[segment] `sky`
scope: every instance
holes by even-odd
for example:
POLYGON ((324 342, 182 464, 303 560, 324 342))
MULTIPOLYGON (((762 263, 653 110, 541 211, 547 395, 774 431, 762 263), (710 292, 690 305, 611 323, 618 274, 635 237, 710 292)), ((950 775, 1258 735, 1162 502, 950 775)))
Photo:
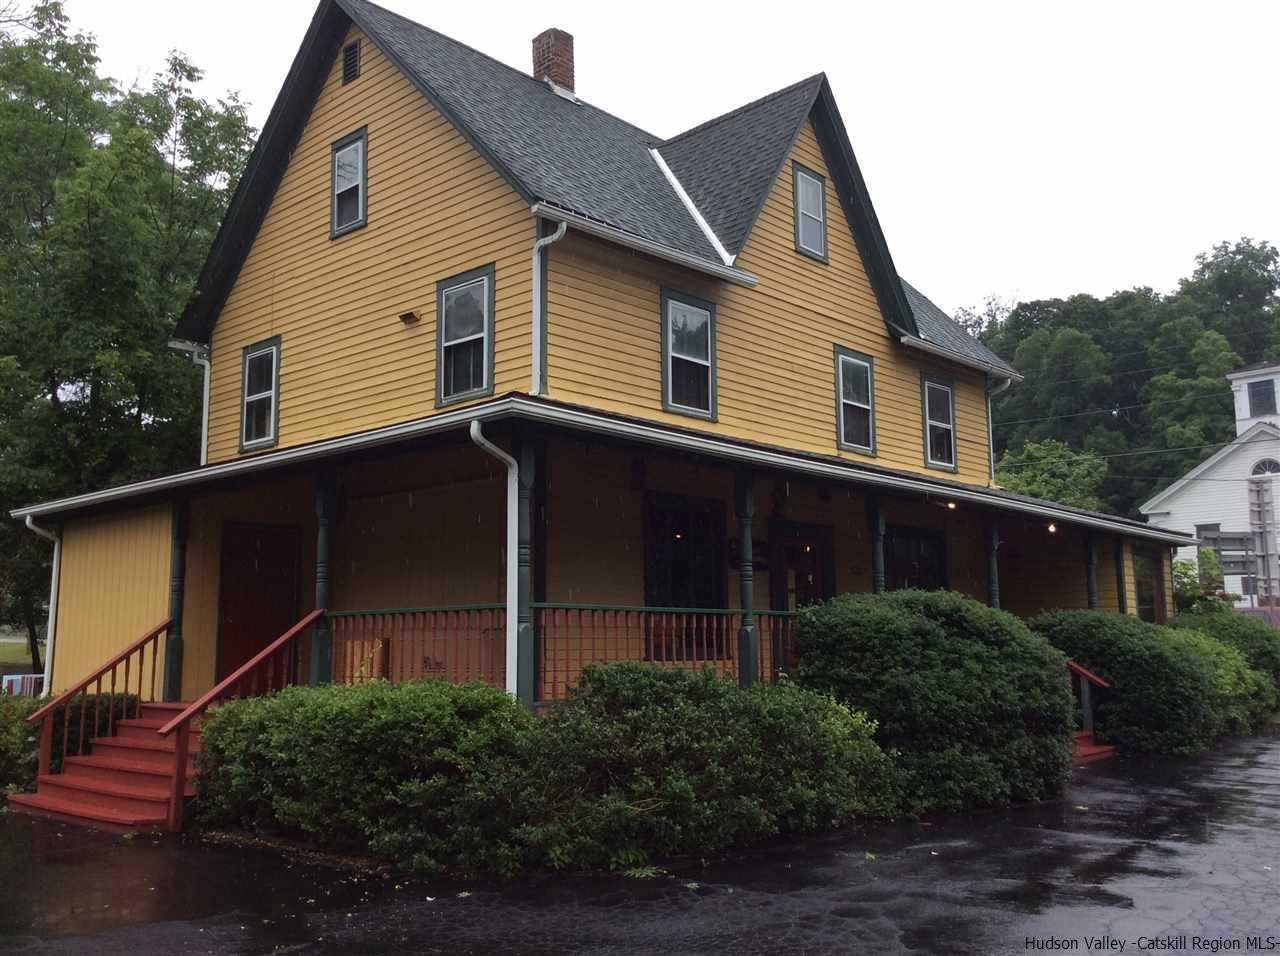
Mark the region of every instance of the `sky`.
MULTIPOLYGON (((1167 291, 1194 268, 1195 254, 1244 235, 1280 243, 1280 125, 1276 119, 1275 37, 1280 36, 1280 2, 1141 2, 949 2, 729 3, 652 0, 633 5, 567 0, 539 3, 442 4, 428 0, 383 0, 383 5, 528 72, 531 38, 547 26, 574 34, 578 96, 664 138, 821 70, 828 75, 899 272, 946 309, 979 306, 989 295, 1011 302, 1145 286, 1167 291)), ((170 48, 181 50, 205 71, 204 96, 235 90, 251 105, 251 118, 262 125, 315 9, 313 0, 222 0, 217 5, 167 0, 66 0, 73 25, 97 36, 103 71, 125 85, 149 80, 170 48)))

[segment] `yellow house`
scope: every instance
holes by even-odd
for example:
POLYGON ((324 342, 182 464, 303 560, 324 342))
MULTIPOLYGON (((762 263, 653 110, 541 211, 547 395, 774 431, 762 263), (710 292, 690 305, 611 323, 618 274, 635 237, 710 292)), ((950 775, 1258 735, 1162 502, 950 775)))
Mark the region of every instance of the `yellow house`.
POLYGON ((156 705, 133 729, 162 725, 164 704, 289 682, 438 676, 493 681, 530 703, 562 696, 586 662, 636 658, 768 678, 787 665, 793 609, 844 591, 949 587, 1026 616, 1050 607, 1099 607, 1162 621, 1171 602, 1170 548, 1191 543, 1184 534, 1008 493, 993 484, 990 399, 1020 376, 897 274, 828 82, 821 73, 672 138, 656 137, 581 100, 574 89, 572 37, 553 29, 534 39, 532 76, 362 0, 322 0, 240 183, 176 337, 207 375, 203 461, 190 471, 19 509, 13 515, 58 537, 47 689, 95 689, 109 675, 156 705))

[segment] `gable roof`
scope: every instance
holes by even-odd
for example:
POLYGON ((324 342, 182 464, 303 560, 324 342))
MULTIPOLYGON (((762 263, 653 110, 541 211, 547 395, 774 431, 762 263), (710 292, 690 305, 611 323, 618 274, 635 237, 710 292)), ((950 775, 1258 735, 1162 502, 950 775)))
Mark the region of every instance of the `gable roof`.
POLYGON ((637 247, 669 252, 691 266, 724 276, 726 264, 694 215, 699 215, 732 257, 740 253, 805 120, 811 119, 860 255, 890 333, 908 345, 932 344, 945 356, 1016 377, 1014 371, 898 277, 827 78, 821 73, 711 120, 665 141, 590 104, 561 96, 547 84, 441 34, 365 0, 322 0, 241 178, 192 298, 178 323, 177 336, 207 343, 219 312, 260 227, 285 168, 349 26, 354 22, 537 212, 564 212, 578 228, 594 222, 637 241, 637 247), (697 208, 691 211, 652 153, 655 149, 697 208))
POLYGON ((1139 506, 1139 511, 1145 514, 1155 513, 1170 498, 1174 496, 1196 479, 1242 449, 1247 444, 1275 439, 1280 440, 1280 428, 1267 422, 1259 422, 1241 434, 1229 444, 1219 450, 1167 487, 1139 506))

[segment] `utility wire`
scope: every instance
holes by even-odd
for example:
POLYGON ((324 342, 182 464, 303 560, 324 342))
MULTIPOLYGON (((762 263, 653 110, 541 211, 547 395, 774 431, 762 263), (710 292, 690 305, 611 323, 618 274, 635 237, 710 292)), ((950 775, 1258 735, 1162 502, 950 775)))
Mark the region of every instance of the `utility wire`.
POLYGON ((1177 404, 1191 400, 1202 400, 1204 397, 1188 395, 1181 398, 1100 408, 1065 414, 1022 419, 993 421, 992 426, 999 426, 1042 422, 1100 414, 1112 414, 1122 411, 1135 409, 1177 404))
MULTIPOLYGON (((1239 442, 1232 441, 1158 449, 1154 449, 1099 455, 1094 453, 1083 451, 1071 457, 1065 457, 1012 463, 1005 468, 1037 467, 1041 465, 1077 461, 1083 454, 1098 459, 1109 459, 1171 453, 1212 448, 1220 448, 1234 444, 1245 445, 1263 443, 1274 443, 1278 440, 1274 438, 1262 438, 1239 442)), ((1001 470, 998 465, 996 470, 1001 470)))

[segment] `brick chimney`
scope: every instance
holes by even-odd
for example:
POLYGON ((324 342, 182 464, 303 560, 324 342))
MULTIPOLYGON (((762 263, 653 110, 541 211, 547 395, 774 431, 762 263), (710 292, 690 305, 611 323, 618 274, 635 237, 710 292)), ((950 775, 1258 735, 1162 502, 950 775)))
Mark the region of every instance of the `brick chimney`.
POLYGON ((574 88, 574 61, 573 38, 571 34, 556 28, 551 28, 536 36, 532 41, 533 75, 537 80, 548 80, 560 87, 572 92, 574 88))

